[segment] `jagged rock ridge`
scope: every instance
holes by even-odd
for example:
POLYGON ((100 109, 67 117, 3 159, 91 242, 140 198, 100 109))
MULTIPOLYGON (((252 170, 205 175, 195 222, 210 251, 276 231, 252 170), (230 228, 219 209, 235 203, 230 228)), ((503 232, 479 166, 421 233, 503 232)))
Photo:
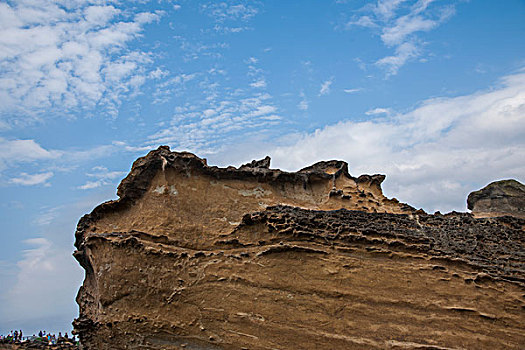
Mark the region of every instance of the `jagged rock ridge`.
POLYGON ((77 298, 81 312, 74 324, 83 345, 90 349, 120 349, 137 348, 160 349, 322 349, 418 348, 435 349, 462 348, 519 348, 525 341, 523 333, 525 304, 524 219, 512 217, 477 219, 470 214, 429 215, 383 195, 380 186, 385 177, 381 175, 350 176, 347 163, 339 161, 321 162, 294 173, 271 169, 269 158, 234 168, 212 168, 194 154, 172 152, 165 146, 134 162, 131 172, 118 187, 119 200, 102 204, 81 219, 77 228, 75 256, 87 272, 77 298))

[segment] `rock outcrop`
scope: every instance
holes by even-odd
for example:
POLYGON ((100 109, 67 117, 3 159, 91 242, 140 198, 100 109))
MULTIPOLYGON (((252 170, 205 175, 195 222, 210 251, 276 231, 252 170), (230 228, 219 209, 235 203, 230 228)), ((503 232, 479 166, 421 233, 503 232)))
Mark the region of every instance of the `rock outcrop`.
POLYGON ((474 215, 478 217, 489 217, 509 215, 525 218, 525 185, 515 180, 504 180, 493 182, 482 189, 469 194, 467 201, 467 205, 474 215))
POLYGON ((271 169, 269 158, 234 168, 212 167, 193 154, 172 152, 165 146, 134 162, 130 173, 118 187, 119 200, 103 203, 81 219, 77 227, 75 256, 87 274, 77 297, 80 313, 74 324, 83 346, 89 349, 380 349, 519 349, 525 342, 525 234, 525 220, 511 216, 477 219, 472 214, 456 213, 431 215, 383 195, 381 188, 384 175, 350 176, 347 163, 340 161, 321 162, 294 173, 271 169))

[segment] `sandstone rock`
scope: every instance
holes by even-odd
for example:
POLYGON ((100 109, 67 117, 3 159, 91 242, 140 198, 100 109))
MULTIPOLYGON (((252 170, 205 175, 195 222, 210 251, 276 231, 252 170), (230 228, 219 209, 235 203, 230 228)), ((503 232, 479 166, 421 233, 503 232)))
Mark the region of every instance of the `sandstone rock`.
POLYGON ((75 256, 85 270, 86 276, 77 298, 81 313, 73 324, 86 349, 243 349, 331 349, 414 348, 439 349, 463 348, 482 349, 495 348, 518 349, 525 343, 525 287, 524 234, 525 220, 513 217, 477 219, 470 214, 458 213, 431 215, 384 196, 381 190, 383 175, 350 176, 347 163, 340 161, 320 162, 294 173, 269 168, 269 160, 255 161, 237 169, 212 167, 194 154, 172 152, 165 146, 134 162, 130 173, 118 187, 119 200, 103 203, 81 219, 77 227, 75 256))
POLYGON ((485 217, 511 215, 525 218, 525 186, 519 182, 511 179, 512 180, 504 180, 493 182, 482 189, 469 194, 467 201, 468 209, 472 210, 473 214, 478 217, 485 217))

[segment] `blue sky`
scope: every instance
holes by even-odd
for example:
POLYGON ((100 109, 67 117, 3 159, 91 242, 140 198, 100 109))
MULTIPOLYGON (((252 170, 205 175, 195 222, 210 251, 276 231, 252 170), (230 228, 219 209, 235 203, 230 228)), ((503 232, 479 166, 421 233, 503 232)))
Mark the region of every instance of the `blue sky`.
POLYGON ((73 299, 84 275, 71 256, 74 229, 79 218, 103 201, 115 198, 116 186, 129 170, 133 160, 162 144, 196 153, 216 165, 237 165, 270 154, 273 166, 293 171, 322 159, 348 160, 351 174, 386 173, 385 194, 429 211, 466 211, 466 194, 494 180, 511 177, 525 182, 525 3, 521 0, 490 1, 414 0, 189 1, 21 0, 0 2, 0 237, 0 334, 19 327, 31 333, 40 329, 67 330, 78 311, 73 299))

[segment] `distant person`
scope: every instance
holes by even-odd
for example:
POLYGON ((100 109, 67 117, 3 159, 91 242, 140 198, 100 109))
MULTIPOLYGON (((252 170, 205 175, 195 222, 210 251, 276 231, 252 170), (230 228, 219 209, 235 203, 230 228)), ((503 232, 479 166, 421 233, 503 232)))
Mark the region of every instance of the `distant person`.
POLYGON ((43 336, 43 334, 41 330, 40 331, 38 334, 41 339, 43 336))
POLYGON ((23 338, 22 339, 23 335, 22 330, 20 330, 19 333, 19 338, 21 342, 23 338))
POLYGON ((68 333, 66 332, 64 336, 64 338, 68 339, 68 333))

